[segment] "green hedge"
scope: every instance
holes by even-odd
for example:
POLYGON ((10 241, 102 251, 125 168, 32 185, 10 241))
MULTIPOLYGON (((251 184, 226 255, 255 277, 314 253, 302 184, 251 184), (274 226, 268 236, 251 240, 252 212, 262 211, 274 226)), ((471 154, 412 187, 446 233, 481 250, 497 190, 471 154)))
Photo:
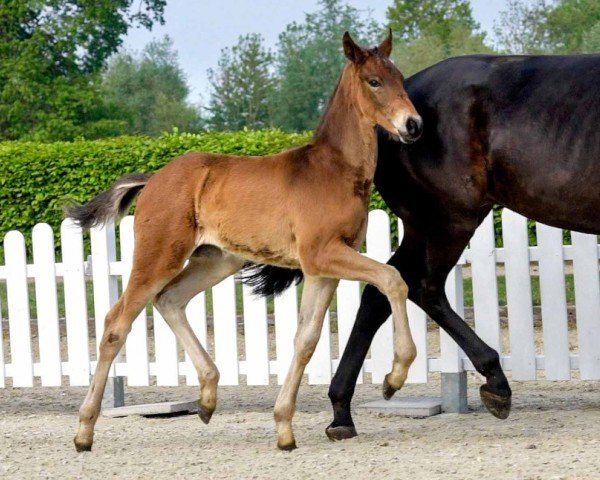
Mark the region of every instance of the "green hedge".
MULTIPOLYGON (((38 222, 47 222, 57 231, 62 219, 62 206, 67 198, 83 202, 105 189, 121 175, 136 171, 156 171, 174 157, 193 150, 244 155, 261 155, 275 153, 293 146, 305 143, 310 139, 311 133, 293 134, 275 130, 245 131, 232 133, 168 134, 159 138, 137 137, 121 137, 103 140, 48 143, 20 142, 0 142, 0 238, 13 229, 23 232, 29 240, 31 228, 38 222)), ((382 208, 384 204, 379 195, 374 194, 370 208, 382 208)))

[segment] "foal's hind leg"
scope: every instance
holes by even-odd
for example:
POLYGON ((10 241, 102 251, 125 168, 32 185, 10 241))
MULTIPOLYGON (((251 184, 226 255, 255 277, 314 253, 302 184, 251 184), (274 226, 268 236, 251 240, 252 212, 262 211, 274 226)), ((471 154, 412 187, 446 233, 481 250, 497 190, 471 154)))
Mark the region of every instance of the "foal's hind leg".
MULTIPOLYGON (((124 294, 108 313, 105 320, 105 328, 99 348, 99 356, 95 372, 86 397, 80 409, 80 423, 78 431, 74 439, 75 446, 77 451, 90 451, 93 441, 94 427, 100 413, 101 403, 110 367, 114 359, 124 344, 133 322, 155 293, 151 285, 137 288, 131 282, 124 294)), ((154 288, 159 289, 161 284, 154 288)))
POLYGON ((211 246, 200 247, 198 254, 192 256, 186 268, 166 286, 154 299, 155 305, 175 334, 188 354, 197 371, 200 383, 199 416, 204 423, 208 424, 216 407, 217 393, 217 386, 219 378, 218 369, 209 355, 199 342, 189 324, 185 314, 185 307, 192 298, 200 292, 209 288, 240 269, 245 264, 243 260, 211 246))
POLYGON ((93 441, 94 427, 100 413, 101 402, 110 368, 115 357, 124 344, 133 322, 142 310, 163 287, 170 280, 180 271, 189 252, 184 249, 177 249, 161 257, 160 245, 155 249, 149 249, 143 250, 136 240, 136 253, 129 283, 126 290, 107 315, 105 321, 105 327, 99 349, 99 357, 94 375, 86 397, 80 409, 80 425, 74 440, 77 451, 90 451, 93 441))

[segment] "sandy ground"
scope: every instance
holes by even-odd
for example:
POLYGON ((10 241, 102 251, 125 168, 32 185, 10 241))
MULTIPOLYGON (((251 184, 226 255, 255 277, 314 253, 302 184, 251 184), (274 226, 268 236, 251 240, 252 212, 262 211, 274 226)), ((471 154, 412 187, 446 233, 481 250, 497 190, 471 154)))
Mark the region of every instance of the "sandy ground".
MULTIPOLYGON (((75 453, 71 440, 77 426, 77 410, 86 388, 0 389, 0 478, 15 479, 46 478, 124 478, 283 479, 326 478, 369 479, 374 477, 412 479, 600 479, 600 382, 513 382, 514 408, 509 420, 499 421, 481 409, 476 389, 481 380, 474 374, 469 375, 469 401, 472 412, 464 415, 448 414, 419 419, 373 413, 354 408, 354 417, 360 437, 340 442, 330 443, 323 433, 331 418, 326 386, 302 386, 294 427, 299 449, 290 453, 276 450, 272 407, 279 387, 221 387, 219 406, 210 425, 203 425, 196 415, 156 418, 132 417, 116 419, 101 418, 97 426, 94 450, 90 453, 75 453)), ((174 400, 188 400, 197 397, 194 387, 126 388, 127 404, 174 400)), ((403 395, 436 395, 439 391, 439 379, 434 377, 428 385, 407 385, 403 395)), ((358 385, 355 405, 380 397, 379 385, 358 385)))

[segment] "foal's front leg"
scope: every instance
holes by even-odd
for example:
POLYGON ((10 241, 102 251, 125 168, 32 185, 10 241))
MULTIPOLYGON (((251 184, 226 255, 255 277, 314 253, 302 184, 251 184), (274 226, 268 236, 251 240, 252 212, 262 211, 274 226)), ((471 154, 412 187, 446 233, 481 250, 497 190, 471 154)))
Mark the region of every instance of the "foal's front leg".
POLYGON ((320 338, 324 317, 338 283, 338 279, 306 276, 302 297, 299 322, 295 338, 295 349, 293 358, 285 380, 275 404, 274 415, 276 423, 278 448, 289 451, 295 449, 296 445, 291 424, 295 409, 297 395, 305 367, 310 360, 320 338))
MULTIPOLYGON (((410 331, 406 307, 408 288, 398 271, 392 266, 380 263, 366 257, 344 244, 338 244, 331 247, 319 256, 322 260, 317 264, 310 265, 310 258, 304 266, 308 271, 313 270, 325 276, 363 281, 375 286, 386 296, 392 308, 394 331, 394 357, 391 371, 385 378, 383 386, 384 397, 388 399, 398 390, 402 387, 407 377, 409 368, 416 356, 416 348, 410 331)), ((356 435, 345 427, 338 432, 334 425, 326 430, 328 437, 333 440, 356 435)))

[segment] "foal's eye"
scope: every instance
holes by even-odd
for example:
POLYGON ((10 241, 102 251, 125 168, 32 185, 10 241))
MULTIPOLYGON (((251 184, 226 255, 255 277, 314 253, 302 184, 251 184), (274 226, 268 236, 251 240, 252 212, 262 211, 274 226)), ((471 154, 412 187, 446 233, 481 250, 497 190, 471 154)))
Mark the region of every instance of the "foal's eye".
POLYGON ((369 78, 368 83, 372 88, 376 88, 381 87, 381 83, 376 79, 370 79, 369 78))

